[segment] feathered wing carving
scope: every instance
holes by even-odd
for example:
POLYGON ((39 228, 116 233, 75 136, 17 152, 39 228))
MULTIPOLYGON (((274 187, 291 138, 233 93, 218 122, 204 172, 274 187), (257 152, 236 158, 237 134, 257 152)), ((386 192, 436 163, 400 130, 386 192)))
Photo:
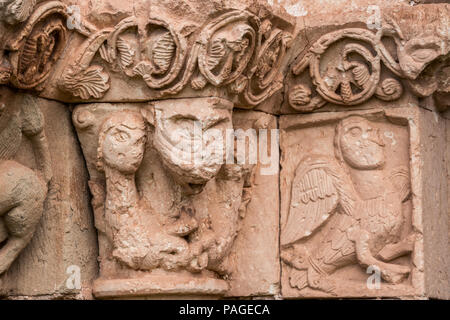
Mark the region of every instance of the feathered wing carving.
POLYGON ((309 156, 302 160, 296 170, 291 191, 291 202, 288 216, 284 227, 281 234, 281 245, 286 246, 304 238, 308 237, 324 223, 336 210, 340 206, 343 210, 345 214, 352 215, 355 199, 355 192, 351 187, 352 185, 342 167, 331 158, 320 156, 309 156))
POLYGON ((401 166, 394 168, 391 173, 386 179, 389 179, 394 185, 399 192, 401 196, 401 200, 404 202, 409 196, 411 192, 411 189, 409 173, 408 168, 404 166, 401 166))

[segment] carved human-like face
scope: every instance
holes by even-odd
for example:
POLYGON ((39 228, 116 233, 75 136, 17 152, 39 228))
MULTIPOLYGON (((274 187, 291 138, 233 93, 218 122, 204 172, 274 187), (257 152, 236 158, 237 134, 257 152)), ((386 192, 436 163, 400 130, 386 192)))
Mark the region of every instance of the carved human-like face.
POLYGON ((107 126, 103 142, 101 146, 101 150, 104 164, 125 174, 135 173, 138 169, 142 161, 145 149, 146 135, 145 128, 143 120, 136 116, 126 115, 122 117, 117 117, 107 120, 106 124, 107 126))
POLYGON ((363 118, 359 117, 350 117, 342 121, 342 130, 340 134, 339 142, 342 155, 347 164, 356 169, 376 169, 382 167, 385 161, 384 145, 380 136, 379 129, 363 118))
POLYGON ((187 104, 183 101, 176 101, 160 104, 155 107, 155 123, 154 146, 161 156, 164 164, 180 182, 198 185, 203 184, 216 176, 224 162, 225 156, 225 135, 226 129, 232 129, 231 108, 218 103, 212 99, 208 101, 204 99, 187 104))

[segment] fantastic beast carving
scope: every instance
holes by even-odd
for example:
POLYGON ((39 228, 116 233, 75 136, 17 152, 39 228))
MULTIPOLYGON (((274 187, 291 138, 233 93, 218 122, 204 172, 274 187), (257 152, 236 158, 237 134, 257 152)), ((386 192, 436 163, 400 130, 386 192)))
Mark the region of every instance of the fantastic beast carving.
POLYGON ((227 130, 232 130, 232 103, 216 98, 198 98, 161 101, 149 104, 121 105, 102 104, 99 108, 81 105, 75 109, 73 118, 88 164, 96 225, 99 233, 102 278, 116 278, 124 274, 128 278, 135 278, 138 273, 191 276, 195 273, 196 279, 209 278, 215 273, 225 276, 229 269, 224 259, 230 251, 238 231, 239 218, 247 202, 242 200, 246 178, 254 165, 225 164, 226 146, 234 148, 234 137, 231 144, 225 144, 227 130))
POLYGON ((7 271, 10 266, 30 241, 41 217, 44 203, 47 193, 47 185, 52 175, 49 152, 44 129, 44 119, 35 99, 27 94, 14 97, 13 93, 4 87, 0 87, 0 275, 7 271), (39 172, 34 171, 14 160, 24 136, 31 140, 34 150, 36 162, 39 172))

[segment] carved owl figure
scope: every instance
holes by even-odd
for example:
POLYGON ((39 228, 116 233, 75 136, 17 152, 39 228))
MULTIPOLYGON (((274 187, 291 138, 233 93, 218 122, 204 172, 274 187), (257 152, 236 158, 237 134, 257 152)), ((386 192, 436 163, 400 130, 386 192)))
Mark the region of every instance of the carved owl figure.
POLYGON ((408 267, 383 262, 374 257, 382 256, 386 262, 410 251, 391 248, 393 244, 400 243, 399 236, 403 223, 402 203, 408 198, 410 191, 408 169, 399 167, 388 173, 382 170, 385 164, 384 145, 379 135, 379 131, 374 124, 361 117, 353 116, 343 120, 337 125, 334 144, 336 159, 325 156, 308 156, 301 161, 296 170, 292 184, 291 203, 288 216, 281 234, 282 258, 285 263, 292 267, 290 278, 290 285, 301 289, 308 287, 332 293, 336 287, 329 276, 338 269, 347 265, 358 263, 362 266, 377 265, 381 270, 382 278, 391 283, 400 283, 409 273, 408 267), (324 230, 323 236, 309 253, 305 243, 320 230, 324 230))

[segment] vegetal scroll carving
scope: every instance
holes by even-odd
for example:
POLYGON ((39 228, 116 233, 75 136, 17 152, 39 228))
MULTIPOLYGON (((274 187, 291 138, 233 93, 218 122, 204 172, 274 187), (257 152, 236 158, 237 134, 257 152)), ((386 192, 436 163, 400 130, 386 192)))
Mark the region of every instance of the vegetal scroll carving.
POLYGON ((31 240, 42 215, 48 188, 48 184, 52 177, 52 171, 47 141, 44 129, 44 119, 35 98, 28 95, 13 97, 13 93, 4 87, 0 87, 0 100, 2 107, 0 111, 0 244, 0 275, 6 272, 21 252, 31 240), (31 140, 39 171, 35 171, 14 160, 24 136, 31 140))
POLYGON ((26 21, 19 28, 17 33, 11 34, 9 39, 4 46, 4 50, 9 52, 7 57, 2 51, 1 83, 5 84, 9 82, 16 87, 22 89, 42 89, 41 85, 46 81, 56 63, 66 46, 67 32, 65 24, 67 16, 65 5, 56 1, 51 1, 39 4, 34 8, 35 1, 22 0, 24 1, 13 1, 6 9, 5 14, 11 18, 6 20, 8 23, 16 23, 26 21), (15 8, 17 14, 16 18, 12 18, 11 4, 16 4, 15 8))
POLYGON ((1 11, 3 6, 3 13, 4 14, 0 13, 0 17, 1 17, 9 24, 14 24, 22 22, 28 19, 33 9, 36 4, 36 0, 8 0, 4 1, 0 4, 0 9, 1 11))
POLYGON ((305 84, 295 84, 290 87, 289 94, 289 102, 291 107, 301 112, 309 112, 322 107, 328 102, 340 105, 355 105, 363 103, 373 96, 385 101, 391 101, 400 98, 403 92, 403 85, 400 79, 404 79, 409 83, 416 83, 424 69, 437 58, 447 55, 449 50, 448 39, 441 39, 437 36, 425 37, 419 37, 406 40, 396 22, 389 18, 387 18, 378 32, 374 33, 368 30, 359 28, 350 28, 339 30, 323 35, 309 48, 307 53, 293 66, 292 71, 294 75, 301 75, 308 67, 314 90, 305 84), (330 66, 324 68, 322 61, 325 55, 339 44, 341 44, 339 51, 335 53, 335 58, 330 66), (382 41, 383 37, 392 37, 396 45, 396 58, 389 52, 382 41), (381 63, 398 78, 389 77, 384 79, 381 78, 381 63))
POLYGON ((271 25, 268 18, 261 23, 265 28, 260 27, 261 21, 257 16, 247 11, 231 10, 213 19, 201 29, 185 30, 175 30, 166 22, 154 17, 149 18, 143 27, 139 19, 133 16, 124 19, 113 28, 87 31, 88 38, 79 54, 77 61, 63 74, 60 88, 84 99, 102 97, 109 88, 107 84, 109 78, 108 74, 103 74, 101 82, 93 84, 86 72, 89 69, 100 70, 101 66, 90 66, 96 53, 116 71, 121 72, 129 77, 141 77, 150 89, 158 90, 160 96, 175 95, 185 88, 189 83, 194 90, 201 90, 208 84, 219 87, 229 87, 231 94, 241 94, 247 103, 253 106, 258 104, 282 88, 282 77, 279 69, 291 40, 290 34, 271 25), (76 83, 80 86, 91 88, 82 92, 73 85, 76 83))
POLYGON ((74 110, 73 119, 85 154, 96 154, 95 160, 88 155, 88 165, 91 177, 90 185, 95 213, 95 221, 99 234, 102 279, 120 277, 119 269, 132 279, 134 274, 129 272, 145 272, 149 275, 162 272, 166 275, 188 275, 207 279, 214 275, 226 276, 231 271, 226 258, 230 252, 239 229, 240 220, 245 214, 252 186, 248 180, 255 165, 224 164, 226 152, 224 141, 226 132, 232 128, 232 103, 216 98, 164 100, 145 106, 126 106, 102 104, 99 109, 81 105, 74 110), (92 135, 98 136, 98 143, 93 143, 92 135), (206 201, 213 198, 217 201, 206 201))

